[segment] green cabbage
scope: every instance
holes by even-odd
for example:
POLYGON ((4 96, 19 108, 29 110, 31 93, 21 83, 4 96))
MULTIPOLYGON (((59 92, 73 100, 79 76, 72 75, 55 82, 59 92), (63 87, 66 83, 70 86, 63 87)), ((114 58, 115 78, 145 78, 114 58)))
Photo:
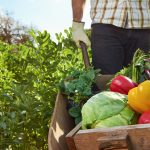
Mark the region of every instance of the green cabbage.
POLYGON ((102 92, 97 94, 92 97, 83 105, 82 110, 82 129, 86 129, 104 127, 110 127, 124 125, 128 125, 133 124, 136 122, 135 113, 127 104, 127 96, 123 94, 118 93, 109 91, 104 91, 102 92))

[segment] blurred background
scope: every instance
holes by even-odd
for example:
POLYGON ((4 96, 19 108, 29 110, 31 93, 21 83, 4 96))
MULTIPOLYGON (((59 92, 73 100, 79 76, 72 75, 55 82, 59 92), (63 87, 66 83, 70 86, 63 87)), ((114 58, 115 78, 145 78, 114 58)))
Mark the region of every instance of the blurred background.
MULTIPOLYGON (((61 32, 65 29, 69 28, 72 24, 72 17, 71 0, 23 0, 0 0, 0 15, 3 15, 7 13, 16 21, 22 24, 22 25, 30 27, 31 26, 41 31, 46 30, 50 33, 53 38, 55 38, 55 33, 57 33, 61 32)), ((86 6, 83 21, 85 21, 85 26, 86 28, 90 28, 89 4, 90 4, 89 0, 86 2, 86 6)))
MULTIPOLYGON (((83 70, 84 66, 82 60, 82 56, 81 51, 72 40, 72 32, 70 28, 72 24, 72 16, 71 1, 67 0, 0 0, 0 150, 48 150, 48 132, 55 104, 56 97, 59 89, 59 84, 61 87, 62 80, 64 79, 74 71, 83 70)), ((89 4, 89 0, 87 3, 83 20, 85 22, 85 28, 90 29, 89 4)), ((87 33, 91 33, 88 29, 87 33)))

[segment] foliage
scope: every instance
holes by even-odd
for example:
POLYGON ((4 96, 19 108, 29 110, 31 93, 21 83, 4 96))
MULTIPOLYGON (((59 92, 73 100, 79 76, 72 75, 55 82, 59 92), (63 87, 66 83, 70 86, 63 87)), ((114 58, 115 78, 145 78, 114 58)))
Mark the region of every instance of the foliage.
POLYGON ((99 72, 99 70, 94 70, 92 67, 87 69, 81 70, 73 70, 71 74, 65 79, 63 79, 60 83, 60 90, 69 97, 67 98, 75 102, 80 104, 84 101, 88 99, 89 97, 93 95, 92 87, 95 82, 96 84, 95 78, 96 80, 96 77, 99 72))
POLYGON ((95 70, 94 71, 93 67, 89 67, 89 68, 82 70, 73 70, 70 75, 61 81, 58 85, 61 92, 66 95, 67 99, 68 99, 70 104, 69 113, 75 120, 75 123, 78 124, 81 120, 81 110, 82 106, 87 100, 88 99, 93 95, 94 95, 93 87, 96 82, 96 77, 100 70, 99 69, 95 70))
MULTIPOLYGON (((150 52, 146 53, 142 50, 141 49, 137 49, 134 54, 131 64, 130 64, 126 67, 125 67, 115 74, 115 77, 119 75, 123 75, 128 77, 134 81, 136 83, 140 83, 146 80, 149 80, 150 78, 150 52)), ((113 79, 109 81, 108 85, 110 85, 113 79)))
POLYGON ((55 41, 51 39, 50 34, 45 31, 43 33, 39 31, 36 33, 33 31, 30 32, 34 40, 33 42, 29 41, 24 44, 14 45, 16 44, 7 44, 3 42, 0 42, 0 150, 9 149, 16 149, 20 150, 47 149, 47 141, 48 129, 50 120, 53 110, 55 100, 57 92, 57 84, 64 78, 69 75, 73 68, 76 69, 82 70, 84 66, 82 62, 82 55, 80 51, 75 44, 71 39, 71 30, 65 30, 64 34, 60 33, 56 35, 57 40, 55 41))
POLYGON ((137 49, 137 50, 134 54, 132 62, 132 80, 135 82, 140 83, 138 82, 142 82, 147 79, 148 79, 145 72, 146 69, 150 70, 150 68, 148 68, 148 63, 150 66, 150 62, 146 61, 146 59, 150 59, 150 52, 146 54, 147 53, 143 53, 145 52, 139 49, 137 49))

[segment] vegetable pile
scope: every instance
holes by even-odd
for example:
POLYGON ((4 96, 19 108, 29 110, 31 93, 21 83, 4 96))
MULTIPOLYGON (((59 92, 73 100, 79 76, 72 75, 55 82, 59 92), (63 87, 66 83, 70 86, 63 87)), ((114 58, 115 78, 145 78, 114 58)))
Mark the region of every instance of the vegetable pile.
MULTIPOLYGON (((66 91, 69 99, 71 94, 71 101, 76 105, 72 105, 69 111, 70 115, 76 119, 76 117, 79 117, 76 112, 82 116, 80 116, 82 123, 82 129, 86 129, 108 127, 127 125, 130 125, 140 123, 150 123, 150 53, 145 54, 142 50, 138 49, 135 53, 131 64, 128 65, 128 67, 124 68, 115 74, 114 78, 109 81, 108 85, 108 89, 104 91, 98 91, 98 93, 93 93, 92 88, 92 83, 95 83, 96 72, 93 71, 91 78, 88 73, 84 74, 84 79, 83 84, 80 80, 83 75, 81 72, 80 77, 75 78, 77 80, 69 82, 64 86, 64 91, 66 91), (82 92, 82 89, 89 87, 90 94, 85 96, 85 92, 82 92), (83 87, 78 88, 79 83, 82 83, 83 87), (80 93, 80 97, 76 98, 76 93, 80 93), (75 81, 77 81, 79 81, 77 85, 75 81), (90 78, 91 80, 87 80, 90 78), (84 83, 88 83, 87 85, 84 83), (68 92, 70 90, 73 91, 68 92)), ((63 82, 65 83, 65 79, 63 82)))

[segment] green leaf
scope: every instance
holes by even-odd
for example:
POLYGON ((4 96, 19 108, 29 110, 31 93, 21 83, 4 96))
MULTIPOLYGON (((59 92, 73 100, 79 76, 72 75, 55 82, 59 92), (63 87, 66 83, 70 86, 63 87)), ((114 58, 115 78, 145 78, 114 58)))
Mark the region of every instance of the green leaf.
POLYGON ((73 117, 75 118, 80 116, 81 115, 81 111, 79 107, 73 107, 69 109, 69 114, 73 117))
POLYGON ((82 121, 82 116, 80 115, 79 117, 75 118, 75 122, 76 126, 78 124, 82 121))
POLYGON ((6 129, 6 127, 7 127, 5 122, 0 122, 0 127, 4 129, 6 129))

